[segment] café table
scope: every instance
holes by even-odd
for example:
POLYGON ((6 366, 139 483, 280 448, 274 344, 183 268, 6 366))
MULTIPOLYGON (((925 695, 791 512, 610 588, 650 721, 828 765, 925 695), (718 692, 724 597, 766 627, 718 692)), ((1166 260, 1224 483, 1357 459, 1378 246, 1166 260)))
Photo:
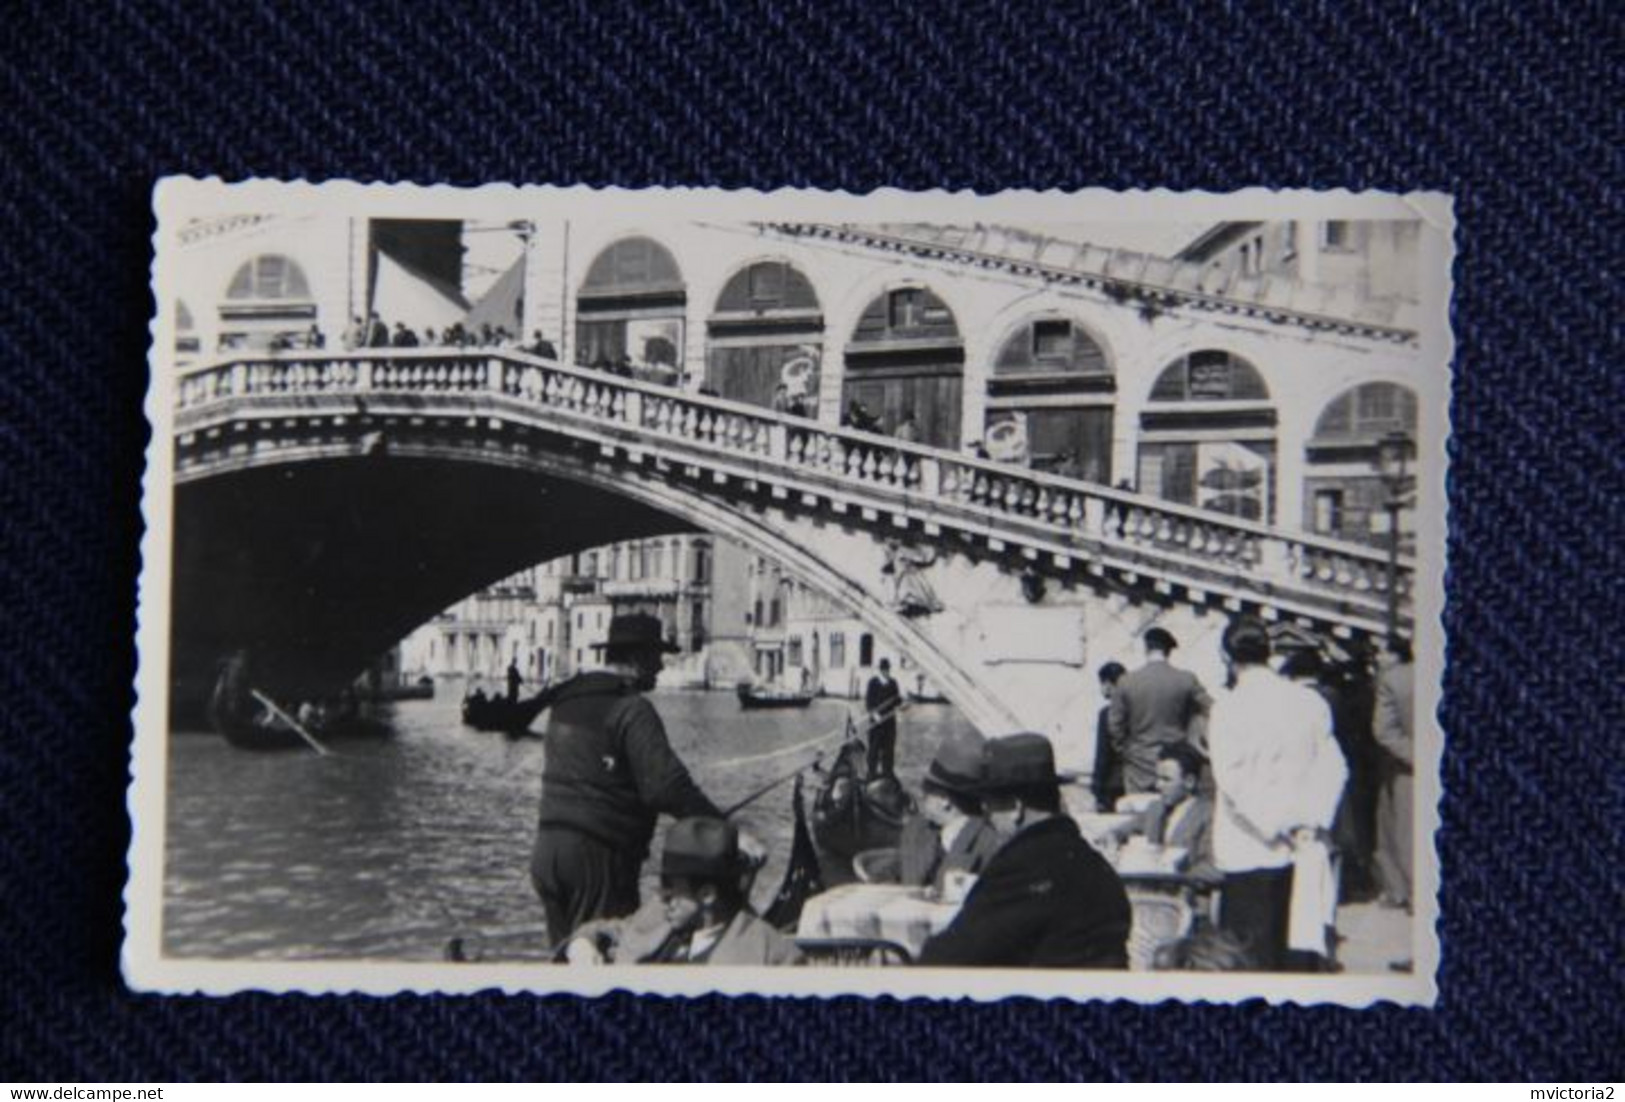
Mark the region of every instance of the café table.
POLYGON ((917 958, 926 941, 949 925, 960 909, 960 902, 950 903, 928 898, 923 888, 893 884, 860 883, 839 886, 808 899, 803 909, 796 933, 798 941, 815 942, 874 941, 890 942, 906 950, 911 958, 917 958))

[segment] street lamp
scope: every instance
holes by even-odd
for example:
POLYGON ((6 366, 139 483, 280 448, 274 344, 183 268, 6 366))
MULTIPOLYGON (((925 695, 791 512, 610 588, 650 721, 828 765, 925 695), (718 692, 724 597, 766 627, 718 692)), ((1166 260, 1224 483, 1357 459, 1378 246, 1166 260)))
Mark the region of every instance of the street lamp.
POLYGON ((1387 605, 1386 628, 1390 642, 1398 637, 1399 605, 1399 575, 1398 562, 1400 542, 1399 513, 1406 503, 1411 488, 1408 468, 1415 455, 1415 440, 1403 430, 1393 430, 1377 441, 1376 469, 1386 491, 1384 505, 1388 515, 1389 549, 1387 569, 1387 605))

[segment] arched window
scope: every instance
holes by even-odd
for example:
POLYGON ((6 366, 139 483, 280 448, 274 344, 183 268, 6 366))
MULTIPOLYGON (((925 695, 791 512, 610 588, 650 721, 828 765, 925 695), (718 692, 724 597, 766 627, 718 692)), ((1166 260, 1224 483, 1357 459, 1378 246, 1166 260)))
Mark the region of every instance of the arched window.
POLYGON ((1414 436, 1417 425, 1417 399, 1414 391, 1398 384, 1386 382, 1371 382, 1348 390, 1329 403, 1317 421, 1311 445, 1334 445, 1340 442, 1373 444, 1381 437, 1393 431, 1406 431, 1414 436))
POLYGON ((311 297, 308 282, 299 265, 283 255, 266 254, 254 258, 238 268, 228 287, 227 298, 233 300, 307 300, 311 297))
POLYGON ((1167 366, 1156 379, 1141 419, 1137 489, 1163 498, 1253 520, 1273 521, 1277 415, 1261 372, 1245 359, 1222 350, 1202 350, 1183 356, 1167 366))
POLYGON ((610 295, 635 294, 644 295, 660 292, 683 291, 683 282, 680 270, 672 254, 662 245, 646 237, 630 237, 614 242, 601 251, 590 266, 581 288, 583 298, 610 295))
POLYGON ((1150 394, 1150 402, 1257 401, 1268 401, 1270 396, 1266 384, 1257 369, 1246 360, 1224 351, 1198 351, 1182 357, 1170 364, 1159 376, 1150 394))
POLYGON ((177 354, 188 355, 197 354, 200 350, 200 338, 196 331, 193 315, 184 301, 177 300, 175 308, 175 350, 177 354))
POLYGON ((684 371, 684 319, 686 294, 680 269, 668 249, 647 237, 629 237, 615 242, 603 249, 590 265, 578 296, 576 363, 640 379, 674 386, 680 382, 684 371))
POLYGON ((891 289, 873 298, 861 315, 846 350, 842 402, 844 420, 890 434, 911 414, 914 426, 913 435, 922 443, 957 449, 961 445, 964 345, 951 309, 928 287, 908 286, 891 289))
MULTIPOLYGON (((1325 407, 1306 446, 1304 524, 1311 532, 1385 547, 1390 540, 1387 489, 1376 467, 1378 441, 1390 433, 1401 430, 1415 439, 1418 427, 1418 399, 1410 388, 1391 382, 1369 382, 1342 392, 1325 407)), ((1410 546, 1411 534, 1401 531, 1401 548, 1410 546)))
POLYGON ((1110 481, 1115 381, 1104 347, 1086 330, 1066 317, 1044 316, 1022 323, 1005 339, 996 354, 988 380, 984 440, 994 458, 1089 481, 1110 481))

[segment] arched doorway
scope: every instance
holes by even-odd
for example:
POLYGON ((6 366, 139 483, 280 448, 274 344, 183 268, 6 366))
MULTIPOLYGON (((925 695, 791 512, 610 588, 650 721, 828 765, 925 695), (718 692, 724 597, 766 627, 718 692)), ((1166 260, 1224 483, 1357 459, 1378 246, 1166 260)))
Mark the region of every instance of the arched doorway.
POLYGON ((1203 350, 1181 357, 1161 371, 1141 418, 1137 490, 1168 500, 1254 520, 1274 522, 1277 415, 1261 373, 1247 360, 1225 351, 1203 350))
POLYGON ((1041 317, 1021 324, 997 350, 987 385, 986 439, 1016 442, 1012 458, 1038 469, 1097 482, 1110 482, 1115 378, 1102 345, 1082 328, 1064 317, 1041 317))
POLYGON ((893 433, 907 414, 913 414, 919 442, 956 450, 961 444, 961 418, 964 345, 951 309, 927 287, 905 287, 889 290, 872 300, 861 316, 845 352, 845 378, 842 393, 843 412, 856 401, 876 420, 875 431, 893 433))
POLYGON ((578 294, 575 359, 578 365, 593 367, 644 380, 677 386, 684 376, 684 321, 687 293, 676 261, 665 247, 646 237, 630 237, 616 241, 601 251, 591 264, 578 294))
POLYGON ((218 349, 223 351, 298 347, 303 345, 317 317, 317 307, 303 268, 290 258, 279 254, 262 254, 241 265, 232 276, 218 311, 220 322, 218 349))
MULTIPOLYGON (((1395 382, 1370 382, 1346 390, 1325 407, 1306 446, 1306 470, 1304 491, 1304 525, 1308 530, 1325 535, 1387 547, 1388 540, 1387 492, 1376 466, 1378 441, 1391 432, 1403 431, 1416 440, 1418 425, 1418 400, 1414 391, 1395 382)), ((1401 531, 1402 548, 1410 535, 1401 531)))
POLYGON ((730 278, 719 295, 708 324, 706 385, 721 397, 811 417, 817 414, 824 323, 818 298, 806 276, 786 261, 762 261, 750 265, 730 278))

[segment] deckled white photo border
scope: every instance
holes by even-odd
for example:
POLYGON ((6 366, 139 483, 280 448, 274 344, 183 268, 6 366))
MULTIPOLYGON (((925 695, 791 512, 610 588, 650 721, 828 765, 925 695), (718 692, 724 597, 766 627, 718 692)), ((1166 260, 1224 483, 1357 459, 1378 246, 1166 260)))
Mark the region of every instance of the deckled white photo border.
POLYGON ((1380 1001, 1431 1007, 1437 997, 1439 868, 1436 846, 1443 737, 1437 718, 1446 651, 1442 622, 1447 524, 1446 476, 1453 338, 1449 327, 1455 222, 1448 195, 1249 190, 1228 194, 1108 191, 971 193, 878 191, 865 196, 811 191, 632 190, 493 185, 469 189, 420 185, 206 180, 170 177, 156 186, 152 293, 159 306, 152 323, 146 415, 152 427, 143 486, 144 533, 139 587, 137 692, 128 809, 132 824, 122 966, 133 989, 158 993, 219 995, 245 991, 366 994, 508 992, 600 994, 614 990, 663 995, 893 996, 988 1001, 1011 997, 1234 1003, 1246 1000, 1359 1007, 1380 1001), (538 964, 211 961, 168 957, 162 952, 175 381, 172 300, 179 273, 173 231, 187 219, 264 211, 428 218, 523 218, 543 206, 567 218, 662 220, 1003 223, 1419 218, 1422 223, 1421 270, 1417 548, 1414 597, 1416 666, 1415 885, 1412 921, 1413 972, 1387 975, 1207 974, 908 968, 882 969, 629 966, 585 968, 538 964))

